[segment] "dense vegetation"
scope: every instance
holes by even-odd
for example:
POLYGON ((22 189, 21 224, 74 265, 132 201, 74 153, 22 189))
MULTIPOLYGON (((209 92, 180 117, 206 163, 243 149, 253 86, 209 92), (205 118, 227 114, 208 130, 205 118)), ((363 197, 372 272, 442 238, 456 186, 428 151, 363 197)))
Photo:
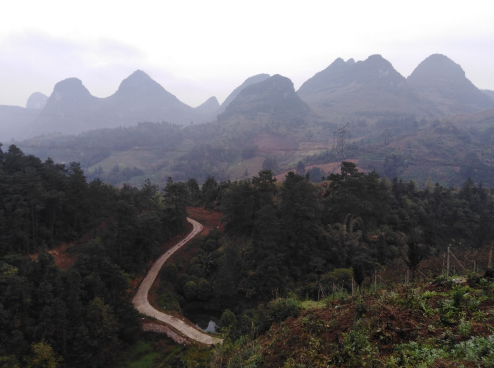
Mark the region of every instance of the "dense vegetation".
POLYGON ((88 183, 78 164, 60 165, 48 159, 44 162, 33 156, 26 156, 13 144, 6 152, 0 151, 0 367, 53 367, 59 364, 68 367, 107 367, 113 365, 124 348, 138 339, 140 329, 136 312, 130 302, 128 294, 130 275, 136 275, 145 270, 147 262, 156 256, 163 241, 185 230, 185 202, 187 194, 185 185, 170 180, 162 194, 150 182, 146 182, 141 190, 129 187, 118 190, 97 180, 88 183), (58 268, 48 250, 60 242, 77 241, 71 249, 75 262, 65 270, 58 268))
MULTIPOLYGON (((438 277, 428 282, 418 282, 406 285, 399 283, 353 295, 340 291, 337 297, 327 297, 319 303, 289 299, 279 299, 272 303, 269 310, 273 312, 274 304, 282 307, 283 311, 292 313, 277 313, 280 317, 267 332, 261 335, 245 334, 237 339, 229 339, 221 346, 216 347, 211 357, 210 367, 252 367, 390 367, 491 367, 494 359, 494 335, 492 305, 494 301, 494 279, 471 272, 468 277, 438 277)), ((230 328, 234 328, 238 322, 234 321, 230 328)))
MULTIPOLYGON (((278 183, 269 169, 250 179, 220 182, 207 176, 201 188, 195 178, 181 184, 169 178, 163 192, 147 180, 140 190, 127 186, 117 189, 96 180, 88 183, 78 163, 62 165, 24 154, 14 145, 0 156, 0 244, 2 255, 0 259, 0 363, 6 366, 41 366, 40 361, 45 365, 79 367, 115 365, 123 349, 135 343, 140 331, 136 313, 130 304, 128 278, 144 271, 147 263, 157 255, 162 242, 183 231, 188 203, 223 211, 225 231, 214 230, 183 249, 193 255, 186 259, 176 259, 162 269, 163 284, 155 302, 164 309, 205 308, 222 312, 223 332, 227 338, 226 350, 216 349, 211 357, 217 366, 222 366, 221 360, 242 346, 256 344, 248 341, 288 318, 302 316, 302 324, 318 329, 320 317, 307 316, 301 309, 299 300, 315 300, 335 292, 335 284, 343 294, 362 284, 370 274, 403 259, 413 273, 422 259, 439 253, 452 244, 461 249, 479 249, 494 240, 494 204, 491 190, 469 179, 458 189, 429 184, 422 190, 415 183, 381 178, 376 172, 363 173, 351 162, 342 162, 341 173, 330 174, 319 184, 310 183, 310 176, 289 172, 283 183, 278 183), (75 262, 65 269, 57 268, 49 249, 63 241, 76 241, 70 250, 75 262)), ((356 318, 354 336, 368 348, 361 336, 372 332, 356 318)), ((187 361, 178 357, 169 366, 182 366, 187 361)), ((482 289, 489 286, 477 280, 482 289)), ((325 174, 313 169, 313 175, 325 174)), ((301 161, 299 173, 305 172, 301 161)))
POLYGON ((420 191, 413 182, 406 183, 396 180, 380 179, 376 173, 360 173, 353 163, 343 162, 341 174, 330 174, 327 180, 318 185, 311 184, 305 177, 290 172, 280 186, 269 170, 263 171, 251 180, 243 180, 210 186, 206 192, 216 194, 214 201, 224 214, 225 235, 204 239, 199 254, 208 254, 217 266, 210 276, 212 282, 219 283, 215 288, 225 307, 230 299, 235 306, 240 302, 251 305, 270 300, 275 290, 278 295, 285 295, 290 291, 314 297, 320 284, 324 284, 327 273, 339 268, 361 269, 366 273, 399 259, 410 240, 420 245, 420 251, 425 257, 443 250, 454 241, 462 247, 480 247, 494 239, 494 203, 489 190, 468 180, 461 189, 445 188, 437 184, 420 191))
MULTIPOLYGON (((306 177, 290 172, 283 183, 277 183, 270 170, 262 171, 250 180, 217 183, 212 177, 208 179, 197 198, 203 205, 220 208, 224 214, 225 233, 214 231, 191 245, 189 250, 193 255, 188 264, 179 259, 164 267, 162 279, 167 280, 172 288, 164 291, 160 304, 164 309, 205 308, 224 311, 222 319, 224 329, 233 345, 245 346, 245 336, 252 337, 267 331, 273 323, 301 313, 296 300, 317 300, 324 295, 331 295, 336 288, 345 293, 351 292, 353 278, 355 288, 376 271, 403 261, 411 271, 412 279, 422 259, 442 253, 451 243, 456 249, 479 249, 494 240, 494 204, 491 190, 468 179, 461 188, 445 188, 438 184, 427 186, 420 191, 414 182, 382 179, 375 172, 361 173, 351 162, 343 162, 341 173, 329 175, 326 180, 317 185, 310 183, 306 177)), ((437 269, 431 271, 433 276, 441 274, 437 269)))

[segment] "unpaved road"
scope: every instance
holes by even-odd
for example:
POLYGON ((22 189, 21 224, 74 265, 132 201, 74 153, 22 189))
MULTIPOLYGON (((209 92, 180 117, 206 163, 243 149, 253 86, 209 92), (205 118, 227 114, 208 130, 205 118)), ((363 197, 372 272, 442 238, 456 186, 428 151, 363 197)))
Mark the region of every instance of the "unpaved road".
POLYGON ((168 324, 183 334, 191 339, 207 345, 222 343, 222 339, 216 338, 206 334, 194 328, 177 318, 158 311, 151 306, 148 301, 148 292, 163 265, 172 254, 195 236, 202 231, 203 226, 193 219, 187 218, 187 221, 193 225, 193 230, 188 236, 163 254, 154 264, 142 282, 136 294, 133 299, 133 303, 136 309, 141 313, 155 318, 168 324))

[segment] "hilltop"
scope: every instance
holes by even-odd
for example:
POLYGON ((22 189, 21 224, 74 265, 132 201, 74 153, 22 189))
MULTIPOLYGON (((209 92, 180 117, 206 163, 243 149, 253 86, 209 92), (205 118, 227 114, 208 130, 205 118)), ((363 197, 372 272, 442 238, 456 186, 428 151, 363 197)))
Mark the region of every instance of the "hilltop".
POLYGON ((356 62, 352 58, 345 62, 341 58, 337 59, 326 69, 318 73, 303 84, 297 92, 302 99, 306 102, 320 115, 327 119, 345 118, 355 119, 385 117, 392 115, 406 115, 415 114, 419 116, 432 117, 437 113, 433 105, 420 97, 413 88, 409 86, 406 79, 394 69, 390 62, 379 55, 373 55, 365 60, 356 62))
POLYGON ((100 128, 114 128, 120 126, 129 126, 145 121, 167 121, 180 124, 188 124, 192 121, 205 122, 211 113, 202 109, 195 109, 183 103, 143 72, 138 70, 122 81, 117 91, 112 95, 106 98, 97 98, 91 95, 78 78, 70 78, 56 84, 53 92, 42 111, 32 124, 29 135, 33 136, 43 133, 60 132, 64 134, 73 134, 100 128))
POLYGON ((408 83, 417 90, 421 97, 430 101, 441 111, 442 115, 450 115, 471 113, 483 110, 494 108, 494 101, 476 87, 466 78, 465 73, 460 66, 444 55, 439 54, 435 54, 430 56, 420 63, 407 79, 408 83))

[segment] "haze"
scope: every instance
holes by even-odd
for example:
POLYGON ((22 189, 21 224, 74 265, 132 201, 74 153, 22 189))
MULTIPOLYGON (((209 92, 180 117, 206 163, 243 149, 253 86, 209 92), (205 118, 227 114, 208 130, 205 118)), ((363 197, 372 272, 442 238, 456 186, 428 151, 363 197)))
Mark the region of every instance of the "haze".
POLYGON ((0 105, 24 106, 30 94, 37 91, 50 95, 56 82, 71 77, 79 78, 94 96, 105 97, 114 93, 121 81, 137 69, 142 69, 167 90, 189 105, 197 106, 214 94, 221 103, 232 90, 248 77, 259 73, 280 74, 290 78, 297 88, 306 80, 327 66, 338 57, 364 59, 373 54, 382 54, 405 78, 426 57, 434 53, 445 54, 463 67, 468 78, 480 89, 494 89, 494 29, 492 22, 494 3, 483 1, 470 1, 468 9, 462 1, 415 1, 411 2, 379 1, 330 2, 326 1, 253 1, 243 2, 221 1, 158 2, 145 0, 131 4, 114 1, 86 1, 77 3, 62 1, 19 1, 3 4, 0 14, 0 105))

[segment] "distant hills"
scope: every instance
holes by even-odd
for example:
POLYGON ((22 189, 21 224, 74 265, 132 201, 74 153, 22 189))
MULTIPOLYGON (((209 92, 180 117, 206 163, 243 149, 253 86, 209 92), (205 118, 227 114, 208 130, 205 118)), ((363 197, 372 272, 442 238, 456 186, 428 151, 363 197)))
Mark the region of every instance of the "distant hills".
POLYGON ((409 86, 405 78, 395 70, 391 64, 379 55, 374 55, 364 61, 354 62, 353 58, 345 62, 340 58, 336 60, 326 69, 318 73, 303 84, 297 92, 301 98, 305 101, 320 115, 330 119, 341 118, 371 118, 393 114, 405 115, 410 114, 419 114, 429 117, 434 116, 436 112, 432 104, 420 98, 414 89, 409 86))
POLYGON ((431 56, 422 62, 407 79, 397 72, 390 63, 379 55, 373 55, 364 61, 354 62, 353 58, 345 62, 340 58, 336 60, 327 68, 305 82, 297 92, 318 114, 330 119, 346 118, 351 119, 412 115, 427 118, 441 117, 456 114, 461 114, 488 109, 494 107, 494 102, 472 84, 466 77, 461 67, 443 55, 435 55, 431 56))
POLYGON ((252 120, 263 120, 264 116, 269 116, 269 121, 279 121, 289 125, 300 124, 306 117, 311 109, 295 92, 293 84, 291 80, 280 75, 274 75, 259 82, 246 85, 247 80, 242 86, 245 87, 237 92, 237 96, 228 104, 224 112, 218 115, 218 121, 222 121, 240 117, 252 120))
MULTIPOLYGON (((320 166, 332 171, 335 158, 333 132, 347 122, 352 138, 347 142, 345 158, 354 160, 363 169, 376 171, 390 178, 396 175, 422 184, 430 179, 448 185, 460 185, 468 176, 494 187, 493 125, 494 100, 488 96, 491 91, 480 91, 467 79, 461 67, 443 55, 432 55, 421 63, 408 78, 404 78, 381 55, 374 55, 362 61, 338 59, 308 80, 296 92, 291 80, 281 75, 260 74, 249 78, 236 88, 222 104, 213 96, 196 108, 185 105, 142 71, 137 71, 123 81, 117 91, 107 98, 95 98, 79 79, 72 78, 59 82, 41 110, 0 105, 0 121, 17 122, 0 128, 0 139, 15 137, 16 130, 37 137, 18 143, 24 151, 44 158, 50 157, 59 162, 80 161, 91 179, 97 177, 116 185, 126 182, 138 185, 148 178, 157 183, 164 183, 169 175, 178 181, 193 177, 202 183, 209 175, 221 180, 244 178, 266 167, 273 168, 278 174, 299 166, 300 161, 308 167, 320 166), (54 135, 44 134, 51 132, 62 132, 54 135)), ((44 103, 41 95, 40 101, 30 101, 31 106, 44 103)))
POLYGON ((33 109, 16 106, 12 106, 0 105, 0 143, 6 144, 13 139, 19 139, 27 137, 26 134, 26 130, 30 128, 33 121, 40 113, 41 109, 33 109))
POLYGON ((481 90, 481 91, 492 99, 494 100, 494 91, 490 90, 481 90))
POLYGON ((467 79, 461 66, 455 63, 446 56, 438 54, 433 54, 420 63, 410 76, 407 79, 408 83, 419 93, 421 97, 430 101, 441 111, 441 115, 452 115, 469 113, 494 108, 494 101, 476 87, 467 79))
POLYGON ((252 84, 258 83, 261 82, 270 77, 270 75, 268 74, 261 74, 250 77, 244 81, 241 85, 234 89, 221 105, 222 106, 218 109, 217 114, 220 114, 225 111, 226 107, 234 100, 243 89, 252 84))
POLYGON ((48 99, 49 98, 45 95, 39 92, 34 92, 28 99, 26 104, 26 108, 31 109, 41 109, 45 106, 48 99))
POLYGON ((293 94, 289 93, 292 103, 286 103, 288 96, 278 101, 267 101, 258 96, 254 99, 255 87, 246 95, 241 92, 272 78, 267 74, 258 74, 247 79, 231 93, 221 105, 215 97, 211 97, 200 106, 193 108, 182 102, 142 71, 138 70, 125 79, 114 94, 105 98, 93 97, 78 78, 71 78, 58 82, 49 98, 39 93, 34 93, 29 99, 27 105, 28 113, 25 109, 2 106, 0 114, 0 140, 21 139, 50 133, 75 134, 93 129, 131 126, 144 121, 159 122, 163 121, 181 125, 216 121, 225 121, 239 113, 245 119, 259 119, 262 114, 281 108, 286 110, 276 118, 282 118, 288 125, 299 118, 302 100, 310 110, 312 118, 330 123, 365 121, 373 123, 382 118, 412 116, 428 119, 475 112, 494 108, 494 91, 478 90, 466 77, 462 68, 444 55, 435 54, 424 60, 407 79, 394 69, 391 63, 379 55, 373 55, 362 61, 337 59, 325 69, 317 73, 303 84, 297 92, 301 100, 296 100, 293 94), (234 108, 226 110, 232 103, 234 108))
POLYGON ((99 128, 109 128, 121 126, 130 126, 142 121, 165 121, 179 124, 202 123, 206 121, 211 113, 208 109, 195 109, 185 104, 142 71, 138 70, 124 80, 114 94, 106 98, 99 98, 92 96, 79 79, 73 78, 67 79, 56 84, 53 92, 42 111, 34 121, 28 135, 33 136, 43 133, 60 132, 64 134, 72 134, 99 128))

